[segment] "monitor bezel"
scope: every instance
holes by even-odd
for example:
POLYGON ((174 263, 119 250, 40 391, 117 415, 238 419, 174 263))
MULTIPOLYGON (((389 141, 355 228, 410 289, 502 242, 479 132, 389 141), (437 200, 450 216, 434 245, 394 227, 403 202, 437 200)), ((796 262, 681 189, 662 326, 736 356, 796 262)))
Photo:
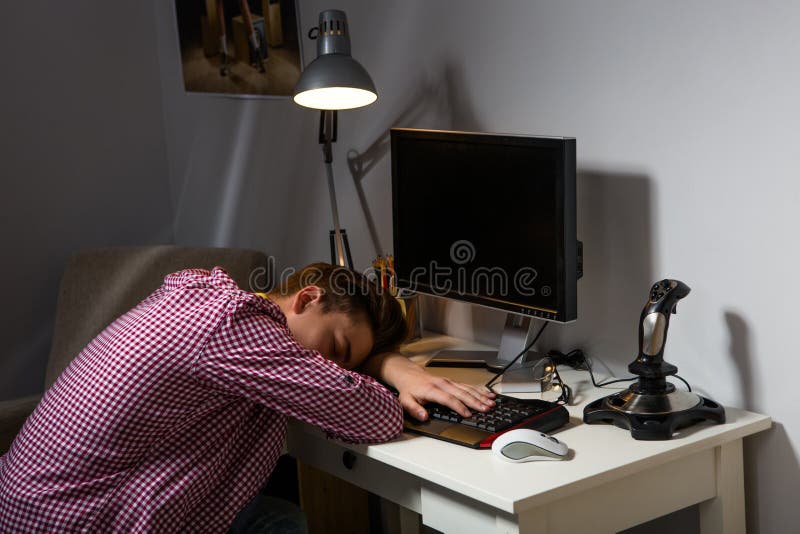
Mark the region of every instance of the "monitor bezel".
MULTIPOLYGON (((391 128, 390 133, 392 186, 393 245, 396 253, 400 230, 398 216, 399 211, 397 142, 401 139, 437 140, 532 147, 555 148, 559 150, 558 180, 555 185, 557 230, 556 235, 558 255, 557 264, 556 310, 533 306, 529 304, 499 300, 485 295, 463 294, 453 290, 447 291, 418 284, 414 289, 419 293, 461 301, 506 312, 563 323, 574 321, 577 317, 577 286, 578 270, 577 259, 576 160, 576 140, 571 137, 537 136, 511 134, 404 128, 391 128)), ((412 281, 398 278, 398 287, 410 287, 412 281)), ((395 256, 395 264, 402 266, 402 257, 395 256)))

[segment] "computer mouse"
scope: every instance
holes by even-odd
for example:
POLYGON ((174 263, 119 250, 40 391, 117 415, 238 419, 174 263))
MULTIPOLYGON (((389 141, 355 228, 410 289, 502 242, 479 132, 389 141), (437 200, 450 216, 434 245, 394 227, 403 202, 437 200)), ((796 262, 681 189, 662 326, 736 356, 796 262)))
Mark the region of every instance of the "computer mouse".
POLYGON ((492 444, 492 450, 494 454, 506 461, 517 463, 532 461, 552 461, 565 459, 569 450, 568 446, 554 437, 536 430, 526 429, 515 429, 507 432, 499 436, 492 444))

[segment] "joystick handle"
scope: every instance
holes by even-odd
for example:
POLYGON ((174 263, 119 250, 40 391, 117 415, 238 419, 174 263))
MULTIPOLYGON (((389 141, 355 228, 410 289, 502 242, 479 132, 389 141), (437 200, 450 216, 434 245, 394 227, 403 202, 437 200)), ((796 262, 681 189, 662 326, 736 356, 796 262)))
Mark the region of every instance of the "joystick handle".
POLYGON ((676 313, 678 301, 688 295, 691 290, 687 285, 680 281, 671 279, 665 279, 654 284, 640 317, 639 334, 639 354, 636 360, 629 365, 629 371, 645 378, 659 378, 677 373, 677 367, 663 361, 663 356, 671 314, 676 313))

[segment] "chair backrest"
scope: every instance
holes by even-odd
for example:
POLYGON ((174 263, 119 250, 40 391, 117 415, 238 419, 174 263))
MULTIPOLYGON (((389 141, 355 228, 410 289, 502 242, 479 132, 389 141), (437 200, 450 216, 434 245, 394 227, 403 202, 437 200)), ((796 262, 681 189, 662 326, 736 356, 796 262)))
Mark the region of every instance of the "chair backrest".
POLYGON ((172 246, 154 246, 150 247, 120 247, 82 250, 73 255, 69 260, 60 285, 53 338, 45 376, 45 389, 49 388, 74 357, 111 322, 137 304, 159 287, 167 274, 187 268, 211 269, 215 266, 223 267, 242 289, 255 291, 265 289, 252 284, 262 284, 266 277, 267 259, 264 253, 250 250, 215 248, 196 248, 172 246))

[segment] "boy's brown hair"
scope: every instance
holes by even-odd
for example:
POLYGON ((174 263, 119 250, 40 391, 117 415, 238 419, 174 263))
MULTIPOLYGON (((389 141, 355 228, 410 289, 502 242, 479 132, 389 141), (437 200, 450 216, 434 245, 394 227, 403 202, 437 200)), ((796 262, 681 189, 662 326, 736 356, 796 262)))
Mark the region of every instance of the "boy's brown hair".
POLYGON ((343 267, 321 262, 307 265, 284 280, 267 294, 272 296, 293 294, 305 287, 313 285, 322 289, 321 303, 323 311, 342 311, 352 318, 363 316, 369 322, 373 336, 373 345, 370 355, 396 350, 407 336, 407 325, 400 306, 396 299, 386 290, 380 289, 376 283, 359 273, 343 267))

